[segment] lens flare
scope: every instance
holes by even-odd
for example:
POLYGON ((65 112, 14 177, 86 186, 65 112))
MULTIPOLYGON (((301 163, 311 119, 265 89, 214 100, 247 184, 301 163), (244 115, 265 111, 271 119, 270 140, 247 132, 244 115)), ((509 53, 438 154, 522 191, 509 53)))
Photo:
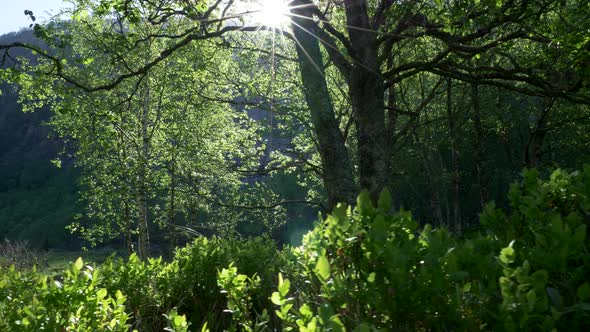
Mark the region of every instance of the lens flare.
POLYGON ((289 22, 289 8, 286 0, 260 0, 257 7, 256 12, 257 11, 254 18, 256 22, 269 28, 276 29, 280 29, 284 25, 289 22))

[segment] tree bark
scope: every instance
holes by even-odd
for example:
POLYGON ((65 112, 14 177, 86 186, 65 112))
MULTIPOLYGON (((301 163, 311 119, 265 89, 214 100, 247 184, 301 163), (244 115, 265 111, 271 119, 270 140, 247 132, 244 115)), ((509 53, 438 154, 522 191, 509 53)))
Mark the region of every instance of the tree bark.
POLYGON ((440 226, 444 226, 446 225, 442 210, 440 194, 439 193, 437 187, 431 167, 434 163, 433 159, 430 155, 425 144, 421 141, 416 133, 414 133, 414 139, 418 146, 419 146, 426 176, 427 185, 431 191, 430 202, 431 209, 433 214, 433 224, 440 226))
POLYGON ((554 98, 546 97, 543 100, 541 113, 538 117, 533 128, 529 128, 529 139, 524 150, 524 165, 528 168, 533 168, 538 166, 541 158, 541 152, 545 137, 549 129, 548 126, 548 120, 551 108, 554 102, 554 98))
POLYGON ((452 216, 449 220, 452 230, 459 234, 462 232, 462 227, 460 197, 460 174, 458 158, 456 127, 455 115, 453 111, 452 98, 452 79, 448 78, 447 81, 447 109, 448 131, 450 144, 452 187, 452 216))
POLYGON ((139 159, 137 203, 139 223, 138 221, 139 238, 138 251, 140 259, 145 260, 150 256, 150 246, 147 209, 147 172, 148 170, 147 163, 149 159, 149 145, 150 141, 149 132, 150 89, 148 81, 145 86, 144 97, 144 102, 140 117, 141 125, 141 140, 142 144, 139 159))
POLYGON ((310 6, 306 6, 306 2, 302 0, 292 1, 292 24, 294 35, 297 40, 297 49, 298 61, 303 82, 305 98, 311 114, 313 126, 319 142, 319 152, 321 157, 323 173, 323 180, 328 196, 328 202, 327 207, 329 211, 339 202, 343 202, 351 204, 355 201, 357 190, 354 179, 352 166, 339 125, 336 119, 335 114, 325 78, 325 73, 318 40, 316 39, 318 27, 313 18, 313 13, 310 6))
POLYGON ((170 199, 169 203, 168 218, 168 227, 170 239, 172 244, 172 248, 176 248, 178 240, 177 231, 175 222, 177 210, 176 212, 176 147, 173 148, 172 156, 169 169, 169 173, 171 180, 169 194, 170 199))
MULTIPOLYGON (((125 243, 127 251, 130 256, 134 251, 133 241, 132 236, 132 222, 131 209, 129 205, 129 198, 133 196, 133 194, 129 192, 129 185, 123 185, 121 194, 123 203, 122 220, 122 224, 124 236, 125 243)), ((118 161, 122 164, 125 164, 127 160, 127 150, 124 137, 122 130, 119 134, 119 149, 120 153, 119 156, 120 160, 118 161)), ((125 181, 121 175, 120 181, 125 181)), ((126 168, 124 174, 128 174, 126 168)))
MULTIPOLYGON (((396 135, 395 133, 399 114, 398 109, 395 93, 395 86, 393 85, 388 88, 387 107, 386 113, 387 115, 387 122, 386 126, 387 130, 387 134, 386 138, 387 142, 387 146, 392 149, 395 144, 396 140, 396 135)), ((388 156, 388 165, 389 169, 388 172, 389 176, 393 176, 394 169, 393 150, 389 150, 388 156)), ((388 181, 388 187, 392 184, 388 181)))
POLYGON ((385 122, 385 89, 378 58, 378 49, 376 39, 376 35, 372 30, 366 0, 345 0, 347 25, 352 51, 351 55, 354 61, 351 69, 349 83, 349 91, 357 132, 360 185, 363 189, 367 189, 372 199, 376 202, 381 191, 388 186, 389 157, 388 135, 385 122))
POLYGON ((478 178, 479 188, 480 204, 482 208, 488 200, 488 189, 487 174, 485 170, 485 157, 484 134, 481 122, 481 111, 478 84, 471 84, 471 95, 473 110, 473 119, 476 136, 475 157, 475 164, 478 178))

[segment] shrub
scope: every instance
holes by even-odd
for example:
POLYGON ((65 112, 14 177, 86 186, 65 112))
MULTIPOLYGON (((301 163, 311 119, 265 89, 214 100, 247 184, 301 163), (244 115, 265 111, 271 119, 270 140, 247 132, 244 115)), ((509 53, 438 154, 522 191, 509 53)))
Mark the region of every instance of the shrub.
POLYGON ((524 171, 523 182, 512 185, 509 195, 512 209, 508 215, 490 204, 481 215, 481 222, 490 230, 489 234, 461 240, 453 239, 445 229, 432 229, 429 225, 420 231, 408 212, 390 213, 390 199, 386 192, 382 194, 377 207, 372 205, 366 193, 361 194, 354 209, 341 205, 305 236, 302 247, 295 250, 294 255, 302 267, 299 272, 280 282, 271 299, 279 308, 276 313, 284 322, 284 327, 301 331, 324 330, 438 330, 548 331, 559 330, 582 330, 590 316, 590 285, 587 278, 590 274, 590 257, 588 253, 587 226, 590 214, 590 166, 572 174, 557 169, 547 181, 541 181, 536 171, 524 171))
POLYGON ((231 314, 225 311, 227 300, 218 283, 218 272, 232 263, 242 272, 250 276, 257 275, 260 281, 252 295, 253 308, 259 311, 272 308, 272 304, 269 299, 276 282, 276 276, 285 260, 278 250, 274 242, 266 238, 255 238, 243 241, 228 239, 198 237, 193 243, 177 250, 172 261, 167 263, 159 259, 151 259, 143 263, 134 254, 126 261, 120 259, 107 261, 102 267, 102 273, 106 276, 104 286, 112 294, 119 290, 128 297, 127 305, 133 317, 132 323, 133 327, 145 331, 160 331, 168 325, 164 315, 175 308, 180 315, 185 315, 193 327, 201 327, 206 321, 213 330, 221 330, 231 323, 231 314))
MULTIPOLYGON (((478 277, 493 271, 487 271, 494 263, 492 256, 487 253, 479 257, 480 263, 475 266, 466 264, 475 260, 470 254, 462 261, 463 244, 454 240, 446 230, 427 227, 420 231, 409 212, 388 213, 391 209, 389 195, 385 191, 382 195, 377 208, 372 205, 366 193, 361 194, 354 209, 340 204, 327 218, 316 225, 315 229, 305 236, 301 247, 293 250, 302 267, 297 275, 279 283, 278 291, 272 297, 274 303, 281 306, 277 314, 289 327, 302 330, 339 330, 361 328, 393 330, 467 330, 479 328, 482 323, 479 310, 483 303, 472 300, 471 288, 479 292, 480 287, 496 288, 495 282, 488 280, 479 281, 478 277), (296 298, 288 298, 292 283, 296 285, 296 298)), ((490 239, 478 238, 478 242, 490 242, 490 239)))
POLYGON ((512 210, 507 214, 491 205, 487 207, 481 217, 482 223, 492 230, 496 237, 515 240, 508 248, 503 249, 498 262, 503 267, 503 275, 500 281, 503 300, 501 311, 506 330, 550 330, 554 328, 561 330, 581 330, 585 323, 590 317, 590 262, 588 236, 588 224, 590 220, 590 166, 585 166, 582 171, 569 173, 559 169, 553 172, 547 182, 540 179, 537 170, 525 170, 523 174, 523 182, 512 184, 509 195, 512 210))
POLYGON ((8 268, 13 265, 18 270, 29 269, 40 264, 43 264, 46 259, 45 253, 31 249, 26 241, 18 241, 5 239, 4 241, 0 241, 0 267, 8 268))
POLYGON ((389 194, 384 192, 375 207, 364 192, 360 195, 354 208, 340 205, 304 237, 302 247, 278 249, 271 240, 262 237, 246 240, 196 238, 193 243, 177 250, 171 263, 156 258, 141 262, 134 254, 127 261, 110 259, 99 268, 85 267, 80 259, 59 278, 50 278, 37 274, 36 269, 22 273, 13 268, 0 270, 0 331, 61 330, 91 331, 98 330, 127 331, 130 327, 145 331, 186 331, 190 328, 203 331, 372 331, 446 331, 450 330, 533 331, 582 330, 590 317, 590 260, 587 231, 590 218, 590 166, 579 172, 555 171, 547 181, 540 180, 536 171, 525 171, 523 181, 512 186, 509 194, 511 209, 507 212, 488 204, 480 218, 487 232, 458 240, 444 229, 420 228, 408 211, 392 212, 389 194))
POLYGON ((13 267, 6 269, 0 268, 0 331, 112 331, 128 331, 127 321, 129 317, 125 310, 124 302, 127 298, 119 291, 113 296, 108 295, 107 290, 100 287, 101 276, 98 270, 88 266, 84 267, 83 261, 79 258, 65 273, 61 280, 49 278, 37 273, 35 268, 27 272, 19 272, 13 267))

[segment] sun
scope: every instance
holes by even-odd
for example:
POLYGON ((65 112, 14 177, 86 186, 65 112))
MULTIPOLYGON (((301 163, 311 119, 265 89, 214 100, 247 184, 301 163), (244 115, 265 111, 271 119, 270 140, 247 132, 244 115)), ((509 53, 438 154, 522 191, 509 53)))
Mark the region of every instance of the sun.
POLYGON ((283 25, 287 24, 289 21, 289 8, 287 0, 258 0, 257 3, 255 12, 254 19, 257 23, 265 26, 272 29, 281 29, 283 25))

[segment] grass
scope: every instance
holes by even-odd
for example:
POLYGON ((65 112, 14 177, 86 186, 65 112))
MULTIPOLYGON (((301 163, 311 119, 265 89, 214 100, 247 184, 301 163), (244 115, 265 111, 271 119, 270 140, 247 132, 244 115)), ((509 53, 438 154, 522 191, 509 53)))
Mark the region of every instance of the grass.
POLYGON ((101 264, 109 257, 113 255, 118 256, 116 257, 126 256, 126 253, 117 250, 110 247, 104 247, 92 250, 84 251, 73 251, 51 250, 47 252, 44 264, 39 267, 40 272, 50 276, 53 276, 62 273, 68 266, 76 261, 81 256, 86 264, 95 265, 101 264))

